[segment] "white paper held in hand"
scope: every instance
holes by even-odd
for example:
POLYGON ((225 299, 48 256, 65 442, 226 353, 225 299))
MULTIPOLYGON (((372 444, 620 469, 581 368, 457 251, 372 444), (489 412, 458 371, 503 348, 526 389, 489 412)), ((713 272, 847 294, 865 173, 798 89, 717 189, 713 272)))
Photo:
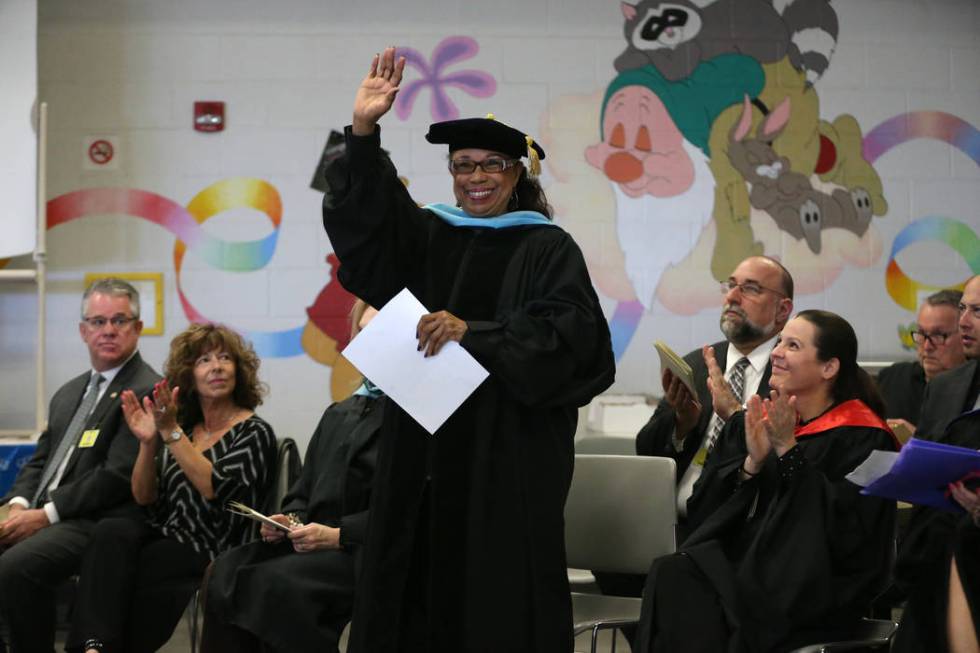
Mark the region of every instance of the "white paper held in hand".
POLYGON ((276 529, 287 533, 291 531, 290 527, 282 524, 259 512, 239 502, 231 501, 226 505, 226 509, 230 512, 246 517, 254 521, 266 524, 276 529))
POLYGON ((869 456, 859 465, 855 469, 845 476, 847 480, 861 487, 866 487, 888 473, 892 468, 899 455, 899 452, 877 450, 873 450, 869 456))
POLYGON ((383 307, 364 329, 343 350, 343 356, 431 434, 439 428, 490 374, 465 350, 455 341, 448 342, 436 356, 426 358, 417 348, 416 328, 421 317, 429 312, 408 289, 403 289, 383 307))

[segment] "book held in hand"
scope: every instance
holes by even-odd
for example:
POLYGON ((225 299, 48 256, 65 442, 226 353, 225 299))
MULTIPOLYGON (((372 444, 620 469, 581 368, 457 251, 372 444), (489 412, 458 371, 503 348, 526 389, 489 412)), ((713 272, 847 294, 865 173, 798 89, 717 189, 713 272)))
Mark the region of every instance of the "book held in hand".
POLYGON ((898 500, 958 513, 963 510, 949 494, 948 485, 980 473, 980 451, 916 438, 912 438, 899 452, 876 451, 845 478, 863 487, 862 494, 898 500))
POLYGON ((668 369, 672 372, 672 374, 682 381, 693 397, 697 398, 698 394, 695 388, 693 373, 692 369, 688 363, 661 340, 657 340, 654 344, 660 358, 661 371, 668 369))

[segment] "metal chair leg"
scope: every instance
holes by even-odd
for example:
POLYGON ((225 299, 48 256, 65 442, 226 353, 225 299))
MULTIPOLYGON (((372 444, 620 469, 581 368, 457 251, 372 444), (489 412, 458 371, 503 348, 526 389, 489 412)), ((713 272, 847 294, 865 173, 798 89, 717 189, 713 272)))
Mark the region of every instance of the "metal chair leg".
POLYGON ((196 590, 191 600, 190 605, 191 613, 189 626, 190 634, 190 645, 191 653, 196 653, 197 648, 198 622, 198 612, 200 596, 200 590, 196 590))

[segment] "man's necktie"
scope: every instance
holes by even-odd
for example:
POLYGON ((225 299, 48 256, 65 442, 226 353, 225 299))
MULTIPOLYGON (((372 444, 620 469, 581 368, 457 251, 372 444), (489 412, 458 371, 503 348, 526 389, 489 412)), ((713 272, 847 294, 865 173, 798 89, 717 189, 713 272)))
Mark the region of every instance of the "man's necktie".
POLYGON ((97 373, 91 378, 84 395, 65 432, 53 456, 51 456, 43 470, 41 479, 32 502, 32 507, 41 507, 44 503, 48 486, 62 465, 65 458, 77 443, 87 421, 96 404, 101 384, 106 378, 97 373))
MULTIPOLYGON (((750 361, 745 357, 741 357, 736 363, 731 372, 728 382, 732 392, 735 397, 739 402, 743 402, 743 400, 745 370, 750 361)), ((711 424, 711 430, 708 438, 705 443, 705 451, 708 455, 712 450, 724 426, 724 421, 717 414, 713 414, 711 424)))

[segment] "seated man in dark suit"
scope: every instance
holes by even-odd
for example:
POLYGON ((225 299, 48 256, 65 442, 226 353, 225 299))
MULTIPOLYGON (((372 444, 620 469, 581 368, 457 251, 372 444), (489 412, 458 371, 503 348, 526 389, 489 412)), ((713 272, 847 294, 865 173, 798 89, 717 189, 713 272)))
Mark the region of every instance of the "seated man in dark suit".
POLYGON ((122 416, 119 393, 128 388, 140 395, 147 393, 160 376, 142 360, 136 349, 141 329, 138 292, 127 282, 117 279, 100 279, 84 291, 79 332, 88 349, 92 369, 65 384, 54 394, 49 407, 48 426, 38 439, 36 452, 18 475, 10 492, 0 502, 9 514, 0 524, 0 611, 10 633, 10 648, 16 653, 54 650, 55 589, 76 571, 90 533, 99 518, 137 510, 130 493, 130 476, 138 447, 122 416))
MULTIPOLYGON (((900 542, 895 571, 896 583, 909 597, 892 650, 898 652, 945 650, 947 587, 951 550, 958 521, 969 517, 928 507, 919 506, 914 509, 905 535, 900 542)), ((966 283, 960 304, 959 331, 967 363, 938 375, 928 384, 916 433, 917 437, 980 450, 980 334, 980 275, 976 275, 966 283)))
MULTIPOLYGON (((725 404, 743 404, 753 393, 768 396, 771 367, 769 359, 778 335, 790 317, 793 307, 793 280, 789 272, 776 260, 763 255, 744 259, 720 286, 724 301, 719 325, 727 340, 690 352, 684 358, 692 369, 698 397, 693 397, 681 381, 668 370, 663 371, 662 382, 665 396, 648 422, 636 436, 636 454, 674 458, 677 465, 678 545, 686 538, 687 502, 703 469, 705 460, 730 413, 730 406, 717 408, 724 414, 717 416, 708 384, 709 372, 707 361, 712 358, 717 364, 712 366, 731 387, 718 390, 729 399, 725 404)), ((597 584, 603 593, 627 596, 640 596, 645 577, 625 574, 595 573, 597 584)))
POLYGON ((777 337, 791 315, 793 307, 793 281, 789 272, 777 261, 768 257, 756 256, 743 260, 720 286, 724 297, 720 326, 727 340, 688 353, 684 358, 692 368, 697 391, 697 398, 668 370, 663 373, 662 381, 665 395, 651 418, 637 436, 636 454, 671 457, 677 461, 679 541, 683 540, 687 501, 729 413, 716 415, 708 385, 709 371, 707 361, 713 357, 729 385, 736 391, 734 398, 741 405, 753 394, 769 395, 770 358, 777 337))
POLYGON ((911 333, 916 346, 917 360, 900 362, 881 370, 877 376, 878 387, 886 403, 888 423, 893 429, 900 425, 904 426, 910 433, 914 432, 919 419, 923 399, 927 384, 940 373, 962 365, 966 360, 958 328, 959 314, 958 306, 963 294, 957 290, 944 290, 928 296, 918 311, 916 329, 911 333))

